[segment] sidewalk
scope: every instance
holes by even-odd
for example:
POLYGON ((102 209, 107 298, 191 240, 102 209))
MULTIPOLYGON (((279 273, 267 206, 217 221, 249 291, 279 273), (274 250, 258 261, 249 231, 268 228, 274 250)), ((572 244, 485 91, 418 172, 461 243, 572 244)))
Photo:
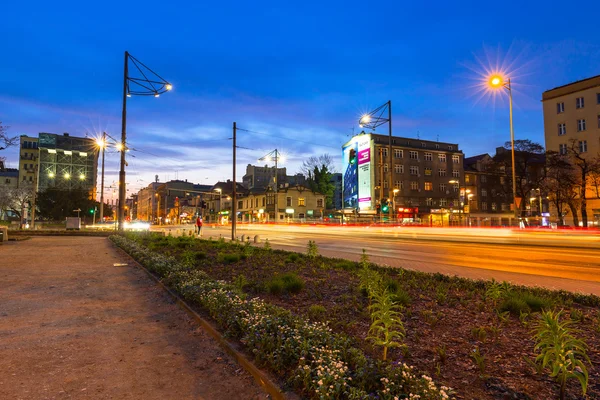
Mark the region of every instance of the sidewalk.
POLYGON ((0 247, 0 372, 0 399, 264 399, 268 397, 247 373, 240 367, 160 289, 140 270, 131 266, 113 266, 129 260, 120 255, 108 239, 100 237, 35 237, 30 240, 6 243, 0 247))

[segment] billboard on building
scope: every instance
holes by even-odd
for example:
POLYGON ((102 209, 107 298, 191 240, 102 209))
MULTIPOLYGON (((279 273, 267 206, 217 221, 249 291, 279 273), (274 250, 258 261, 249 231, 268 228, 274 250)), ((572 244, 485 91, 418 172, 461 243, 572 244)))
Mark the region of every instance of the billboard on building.
POLYGON ((373 180, 372 156, 371 135, 367 134, 362 134, 354 137, 342 147, 343 165, 343 188, 344 192, 343 197, 343 208, 353 208, 365 211, 372 209, 372 178, 373 180))

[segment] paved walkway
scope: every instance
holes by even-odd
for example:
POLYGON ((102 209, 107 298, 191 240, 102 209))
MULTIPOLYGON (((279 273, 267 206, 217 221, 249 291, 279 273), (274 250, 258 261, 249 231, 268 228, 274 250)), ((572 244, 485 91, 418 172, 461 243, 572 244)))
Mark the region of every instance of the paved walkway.
POLYGON ((35 237, 30 240, 0 244, 0 372, 0 399, 263 399, 267 397, 253 379, 223 352, 213 340, 182 311, 139 268, 113 265, 129 261, 105 237, 35 237))

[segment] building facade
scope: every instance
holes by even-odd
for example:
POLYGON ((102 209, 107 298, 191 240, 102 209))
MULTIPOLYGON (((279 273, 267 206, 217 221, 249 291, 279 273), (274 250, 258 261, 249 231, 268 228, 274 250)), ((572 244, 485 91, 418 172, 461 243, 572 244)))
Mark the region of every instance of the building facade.
POLYGON ((38 138, 22 135, 20 138, 19 165, 19 175, 18 177, 19 187, 31 188, 35 187, 33 182, 37 180, 39 152, 38 147, 38 138))
MULTIPOLYGON (((246 174, 243 176, 242 181, 243 186, 247 189, 260 188, 264 189, 275 184, 275 166, 270 167, 266 164, 264 167, 248 164, 246 168, 246 174)), ((277 180, 278 184, 286 183, 286 168, 277 168, 277 180)))
MULTIPOLYGON (((544 122, 545 145, 547 151, 554 151, 560 154, 568 154, 571 148, 588 160, 596 159, 600 154, 600 75, 571 83, 546 91, 542 95, 544 122)), ((587 213, 589 221, 598 225, 600 221, 600 199, 591 184, 586 192, 587 204, 587 213)), ((573 223, 573 217, 568 215, 566 223, 573 223)))

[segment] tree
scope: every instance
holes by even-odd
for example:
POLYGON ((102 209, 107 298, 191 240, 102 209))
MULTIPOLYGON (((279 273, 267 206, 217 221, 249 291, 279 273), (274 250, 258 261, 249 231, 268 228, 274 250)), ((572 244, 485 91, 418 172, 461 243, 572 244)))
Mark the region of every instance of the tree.
POLYGON ((10 211, 17 215, 21 221, 24 216, 25 211, 30 205, 33 193, 30 188, 10 188, 1 192, 0 193, 0 208, 3 214, 10 211))
POLYGON ((579 207, 576 172, 567 155, 562 155, 554 151, 548 151, 546 154, 547 168, 546 179, 544 183, 544 189, 548 194, 548 198, 554 205, 557 210, 560 226, 564 226, 564 215, 566 214, 565 205, 570 208, 576 227, 578 224, 578 211, 579 207))
POLYGON ((567 154, 571 160, 571 162, 577 171, 577 184, 579 188, 579 200, 581 207, 582 226, 586 229, 588 225, 587 206, 587 194, 588 180, 589 180, 600 172, 600 161, 598 157, 590 158, 586 157, 587 149, 582 148, 582 142, 572 138, 567 149, 567 154))
MULTIPOLYGON (((543 146, 528 139, 514 141, 515 149, 516 196, 522 199, 528 199, 532 190, 540 188, 543 184, 545 176, 545 154, 543 146)), ((511 142, 507 141, 504 146, 494 157, 495 169, 506 174, 506 184, 504 188, 505 195, 512 195, 512 172, 512 165, 511 142)), ((526 203, 527 202, 521 200, 519 216, 526 203)))
MULTIPOLYGON (((2 121, 0 121, 0 150, 3 150, 7 148, 16 144, 18 140, 18 136, 13 137, 9 137, 7 133, 8 127, 2 125, 2 121)), ((0 157, 0 160, 3 160, 5 158, 0 157)))
POLYGON ((324 154, 319 156, 312 156, 307 159, 303 161, 302 165, 300 168, 300 173, 304 175, 308 180, 313 172, 315 167, 322 168, 320 167, 325 166, 331 175, 336 172, 335 164, 331 155, 327 154, 324 154))
POLYGON ((89 211, 98 207, 99 203, 90 199, 88 191, 80 189, 68 191, 54 188, 49 188, 42 192, 38 193, 37 202, 37 207, 41 218, 58 221, 63 220, 67 217, 78 215, 73 210, 81 209, 80 215, 85 219, 90 219, 94 215, 89 211))

